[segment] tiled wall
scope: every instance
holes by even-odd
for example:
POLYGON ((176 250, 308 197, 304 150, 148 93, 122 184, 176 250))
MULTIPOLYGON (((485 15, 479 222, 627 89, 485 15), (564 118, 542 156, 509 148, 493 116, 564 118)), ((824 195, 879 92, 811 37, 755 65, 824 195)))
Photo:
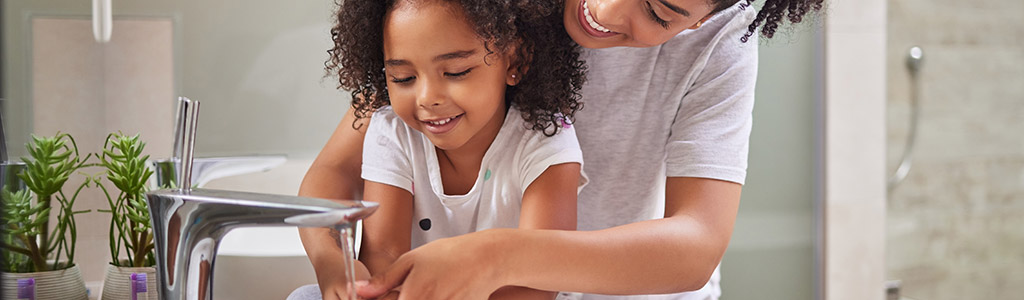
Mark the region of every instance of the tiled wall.
POLYGON ((907 49, 913 45, 922 46, 925 55, 920 75, 920 120, 912 169, 905 181, 890 194, 888 206, 887 279, 902 280, 902 296, 914 299, 1019 299, 1024 290, 1024 223, 1024 124, 1024 1, 977 0, 973 1, 938 0, 888 0, 888 170, 895 170, 908 134, 911 91, 913 87, 905 63, 907 49))

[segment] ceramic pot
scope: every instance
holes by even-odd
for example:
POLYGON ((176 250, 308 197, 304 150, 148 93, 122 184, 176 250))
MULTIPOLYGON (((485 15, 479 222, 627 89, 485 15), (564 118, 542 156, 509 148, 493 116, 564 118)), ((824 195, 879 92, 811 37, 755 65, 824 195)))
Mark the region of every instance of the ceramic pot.
POLYGON ((146 293, 138 294, 137 300, 158 300, 158 292, 156 267, 118 267, 108 263, 100 298, 102 300, 132 300, 131 277, 132 273, 139 273, 146 274, 146 293))
POLYGON ((28 273, 2 273, 3 299, 18 299, 18 280, 34 278, 35 284, 35 300, 88 300, 87 291, 79 269, 77 265, 66 269, 51 271, 28 273))

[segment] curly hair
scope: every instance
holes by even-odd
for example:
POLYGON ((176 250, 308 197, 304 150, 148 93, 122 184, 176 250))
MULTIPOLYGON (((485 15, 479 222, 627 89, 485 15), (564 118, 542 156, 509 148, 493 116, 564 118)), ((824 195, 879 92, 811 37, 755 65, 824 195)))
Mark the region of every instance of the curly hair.
MULTIPOLYGON (((770 38, 774 36, 780 24, 787 20, 792 23, 800 23, 805 15, 812 11, 820 11, 823 6, 823 0, 765 0, 763 7, 759 10, 754 20, 749 24, 747 33, 742 36, 741 41, 745 43, 753 34, 757 33, 759 25, 761 28, 759 33, 766 38, 770 38)), ((741 0, 708 0, 713 7, 712 14, 730 7, 741 0)), ((742 0, 746 2, 740 6, 742 10, 752 5, 753 0, 742 0)))
MULTIPOLYGON (((572 122, 577 111, 582 108, 579 91, 585 80, 585 64, 580 58, 580 48, 563 29, 560 1, 496 0, 426 0, 447 2, 461 8, 470 25, 484 42, 487 55, 513 50, 511 62, 524 62, 515 64, 520 78, 517 85, 507 87, 505 93, 506 107, 515 106, 532 130, 540 130, 549 136, 554 135, 565 122, 572 122)), ((366 118, 375 110, 390 103, 384 70, 383 29, 385 15, 400 1, 417 1, 413 0, 339 0, 331 33, 334 46, 328 51, 330 57, 324 64, 329 75, 338 77, 339 87, 352 93, 352 106, 357 120, 352 126, 358 128, 358 120, 366 118)))

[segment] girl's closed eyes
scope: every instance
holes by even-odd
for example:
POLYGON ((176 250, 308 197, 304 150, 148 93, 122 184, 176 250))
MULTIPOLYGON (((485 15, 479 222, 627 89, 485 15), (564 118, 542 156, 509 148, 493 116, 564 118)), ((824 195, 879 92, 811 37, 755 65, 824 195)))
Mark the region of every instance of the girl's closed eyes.
MULTIPOLYGON (((463 78, 471 72, 475 68, 471 67, 461 70, 463 71, 449 72, 444 72, 443 75, 448 78, 455 79, 459 79, 463 78)), ((409 83, 416 78, 413 76, 406 76, 392 75, 390 81, 397 84, 405 83, 409 83)))
POLYGON ((456 78, 460 78, 468 74, 474 68, 469 68, 462 71, 452 73, 446 72, 443 74, 447 77, 456 78))

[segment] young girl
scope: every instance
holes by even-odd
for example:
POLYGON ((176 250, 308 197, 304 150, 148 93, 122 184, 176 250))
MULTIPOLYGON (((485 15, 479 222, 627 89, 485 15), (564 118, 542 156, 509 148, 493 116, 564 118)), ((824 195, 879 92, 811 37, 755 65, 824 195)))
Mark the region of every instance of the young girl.
MULTIPOLYGON (((381 204, 376 213, 365 220, 359 260, 373 273, 381 272, 405 252, 431 241, 491 228, 558 229, 573 230, 576 226, 576 197, 586 180, 581 174, 582 155, 570 121, 581 106, 578 91, 583 81, 583 65, 577 47, 562 27, 560 4, 555 1, 429 0, 349 1, 340 4, 328 69, 340 76, 340 87, 352 91, 357 129, 368 123, 363 150, 364 199, 381 204)), ((345 293, 344 278, 336 274, 340 264, 321 262, 311 256, 325 300, 345 293)), ((492 296, 514 299, 533 297, 552 299, 555 293, 511 287, 499 290, 492 296)))

